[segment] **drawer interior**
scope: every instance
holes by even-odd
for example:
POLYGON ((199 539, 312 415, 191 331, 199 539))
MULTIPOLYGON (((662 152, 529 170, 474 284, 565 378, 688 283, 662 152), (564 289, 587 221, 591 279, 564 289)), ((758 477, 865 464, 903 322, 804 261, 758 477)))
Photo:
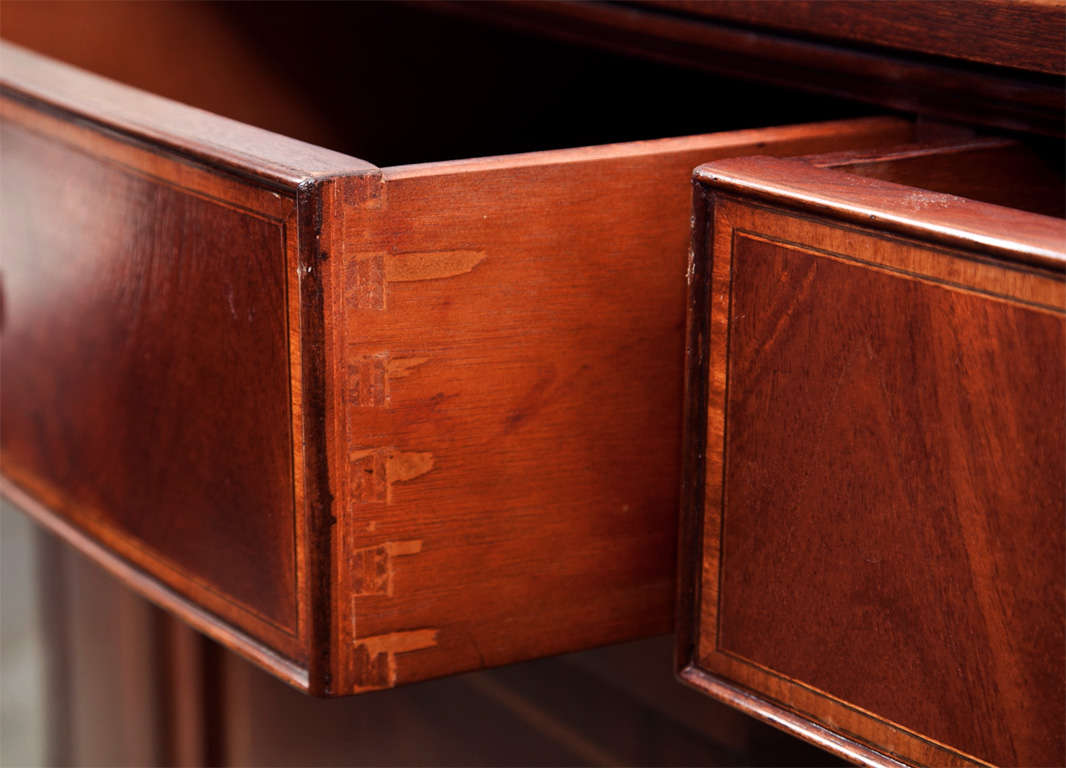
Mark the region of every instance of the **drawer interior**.
POLYGON ((700 72, 542 38, 402 3, 44 3, 14 3, 5 8, 2 35, 9 41, 106 77, 227 117, 360 158, 381 166, 502 154, 861 116, 880 110, 831 98, 731 80, 700 72), (713 94, 713 98, 691 98, 696 94, 713 94))

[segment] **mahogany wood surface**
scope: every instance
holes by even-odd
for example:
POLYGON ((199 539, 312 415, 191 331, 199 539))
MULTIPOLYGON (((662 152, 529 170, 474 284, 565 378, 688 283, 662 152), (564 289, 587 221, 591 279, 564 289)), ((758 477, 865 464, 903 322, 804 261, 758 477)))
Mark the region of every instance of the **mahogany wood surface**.
POLYGON ((338 567, 337 646, 357 648, 347 666, 334 669, 338 692, 382 686, 668 630, 672 606, 675 528, 667 511, 676 503, 679 441, 687 190, 682 181, 699 158, 750 153, 762 146, 787 155, 805 146, 872 145, 911 129, 893 121, 873 120, 757 131, 386 169, 379 189, 350 200, 342 187, 324 215, 339 222, 326 263, 334 321, 333 405, 336 517, 334 544, 338 567))
POLYGON ((5 41, 0 46, 0 69, 5 89, 108 128, 137 135, 141 139, 210 165, 268 182, 291 188, 318 178, 372 171, 375 167, 362 160, 261 129, 139 90, 62 63, 5 41))
POLYGON ((789 161, 755 158, 715 163, 696 172, 693 284, 690 299, 679 653, 683 680, 859 763, 1059 765, 1066 756, 1066 524, 1066 358, 1066 239, 1062 221, 789 161))
POLYGON ((261 619, 291 633, 297 628, 291 435, 281 428, 289 416, 289 373, 285 307, 286 220, 294 211, 293 201, 260 215, 145 178, 10 123, 4 122, 5 325, 3 335, 5 473, 36 486, 39 496, 69 499, 71 514, 84 513, 87 522, 101 517, 147 549, 162 554, 177 574, 194 574, 261 619), (211 510, 214 514, 189 515, 188 509, 211 510), (116 218, 133 226, 115 227, 116 218))
MULTIPOLYGON (((220 3, 117 0, 5 0, 0 20, 0 36, 11 43, 84 70, 208 112, 324 147, 344 151, 333 120, 327 118, 307 92, 306 78, 279 76, 276 70, 263 64, 264 57, 274 62, 290 60, 270 54, 278 44, 262 37, 250 39, 242 25, 228 23, 227 14, 234 6, 220 3)), ((296 34, 291 19, 298 16, 290 12, 289 34, 296 34)), ((250 2, 237 7, 252 9, 250 2)))
POLYGON ((835 168, 849 173, 1021 210, 1061 218, 1066 214, 1066 200, 1061 193, 1064 182, 1064 167, 1061 151, 1048 151, 1048 147, 1027 145, 1014 140, 997 138, 950 139, 872 150, 848 151, 801 158, 806 162, 821 168, 835 168))
POLYGON ((306 660, 306 580, 303 487, 294 481, 294 457, 303 453, 299 422, 292 424, 288 300, 300 300, 290 264, 297 260, 296 200, 130 146, 5 98, 3 105, 4 293, 2 431, 3 476, 103 544, 241 630, 294 659, 306 660))
POLYGON ((4 46, 4 198, 3 469, 7 494, 137 589, 296 686, 318 694, 345 694, 667 631, 672 611, 685 254, 688 226, 686 179, 701 161, 753 152, 804 154, 914 140, 914 126, 897 119, 871 119, 387 169, 220 119, 4 46))
POLYGON ((679 8, 652 3, 591 3, 524 0, 502 3, 471 2, 467 0, 421 1, 424 7, 473 17, 584 45, 634 54, 744 80, 765 82, 941 118, 1059 136, 1064 135, 1063 4, 996 0, 942 4, 935 0, 862 2, 853 13, 834 0, 727 3, 707 2, 681 3, 679 8), (807 31, 818 26, 826 34, 806 37, 779 27, 792 25, 807 31), (868 40, 902 41, 904 50, 866 44, 868 40), (980 65, 965 58, 1006 60, 1004 66, 980 65), (926 48, 963 57, 959 59, 914 52, 926 48), (990 10, 1008 23, 992 21, 990 10))
POLYGON ((468 766, 475 765, 818 766, 837 765, 830 756, 676 683, 671 670, 672 639, 665 636, 343 699, 316 699, 302 695, 152 606, 69 547, 36 526, 0 498, 4 609, 5 704, 34 697, 17 680, 25 673, 12 665, 12 644, 35 632, 40 644, 17 659, 41 670, 50 690, 41 703, 46 719, 37 735, 55 743, 45 754, 29 729, 4 729, 4 765, 211 766, 468 766), (45 627, 26 609, 38 606, 51 614, 45 627), (25 754, 36 740, 38 760, 25 754))
POLYGON ((314 556, 328 537, 328 479, 319 470, 324 449, 321 355, 321 302, 316 305, 317 275, 303 265, 317 258, 315 230, 320 177, 374 170, 361 161, 235 123, 98 78, 5 44, 0 49, 3 71, 4 322, 1 407, 4 492, 132 583, 217 638, 223 639, 295 685, 321 690, 326 675, 315 670, 328 650, 328 590, 314 587, 329 559, 314 556))
MULTIPOLYGON (((697 178, 734 193, 766 200, 789 198, 790 204, 816 214, 832 213, 854 223, 872 225, 898 233, 948 245, 978 247, 1000 258, 1060 270, 1066 262, 1062 246, 1066 233, 1066 222, 1059 218, 1020 211, 1006 206, 983 203, 948 193, 930 191, 814 166, 800 160, 765 157, 743 157, 717 163, 712 167, 697 169, 697 178)), ((1009 188, 1002 192, 1008 196, 1013 194, 1009 188)), ((976 162, 964 157, 960 162, 976 162)))
POLYGON ((872 0, 761 0, 754 2, 739 0, 639 0, 639 4, 678 11, 756 27, 765 27, 822 38, 845 40, 983 63, 1061 75, 1066 74, 1066 5, 1059 0, 872 0))

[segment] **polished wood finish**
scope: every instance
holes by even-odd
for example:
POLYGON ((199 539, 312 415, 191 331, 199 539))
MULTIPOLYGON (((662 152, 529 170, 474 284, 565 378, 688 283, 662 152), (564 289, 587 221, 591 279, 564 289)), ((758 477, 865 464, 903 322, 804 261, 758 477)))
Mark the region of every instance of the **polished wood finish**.
POLYGON ((329 294, 334 310, 333 404, 336 516, 334 554, 343 568, 336 608, 339 647, 355 646, 357 653, 334 671, 338 692, 387 685, 668 630, 672 607, 674 530, 663 515, 676 498, 680 420, 684 261, 688 192, 681 181, 698 159, 759 151, 761 145, 786 155, 806 146, 876 143, 910 128, 890 121, 860 121, 386 169, 379 188, 349 200, 340 184, 333 204, 344 209, 327 261, 329 294))
POLYGON ((944 5, 935 0, 861 3, 862 13, 850 13, 836 0, 737 3, 697 2, 677 8, 653 3, 575 3, 525 0, 503 3, 440 0, 422 5, 590 46, 640 55, 741 80, 758 81, 968 123, 1063 136, 1063 32, 1066 9, 1061 3, 1011 2, 1007 0, 944 5), (869 41, 903 42, 903 50, 869 45, 869 41), (788 26, 819 31, 819 35, 797 36, 788 26), (1004 66, 978 65, 966 59, 994 59, 1004 66), (927 48, 963 58, 947 58, 920 53, 927 48), (1007 23, 991 21, 992 12, 1007 23), (944 22, 936 27, 930 16, 944 22), (737 23, 748 16, 753 23, 737 23))
POLYGON ((868 0, 760 0, 754 3, 743 0, 639 0, 638 4, 678 11, 724 21, 814 37, 842 40, 981 63, 1061 75, 1066 74, 1066 6, 1058 0, 868 0))
POLYGON ((928 191, 949 194, 1005 207, 1062 218, 1066 215, 1066 200, 1061 193, 1064 177, 1061 147, 1027 145, 1016 140, 997 138, 967 138, 955 136, 898 147, 869 150, 851 150, 801 158, 806 162, 821 168, 835 168, 852 174, 874 178, 928 191))
MULTIPOLYGON (((199 109, 320 146, 343 150, 344 127, 309 97, 306 79, 297 73, 285 77, 263 61, 293 60, 271 55, 278 43, 249 34, 245 16, 231 21, 233 5, 221 3, 120 0, 5 0, 0 23, 0 34, 7 41, 90 72, 199 109)), ((289 35, 299 35, 299 10, 288 7, 289 35)), ((269 9, 251 3, 238 6, 262 17, 269 9)), ((349 71, 346 76, 361 77, 349 71)))
POLYGON ((378 170, 367 163, 175 105, 5 45, 4 156, 5 295, 3 468, 7 494, 133 586, 299 688, 340 695, 667 631, 672 611, 678 465, 685 249, 688 227, 686 179, 700 161, 755 152, 802 154, 914 140, 914 126, 898 119, 871 119, 378 170))
MULTIPOLYGON (((147 610, 129 594, 117 616, 92 596, 90 564, 65 575, 78 622, 52 634, 64 665, 79 668, 82 694, 57 707, 57 755, 109 754, 111 762, 184 764, 425 760, 484 758, 601 764, 751 760, 767 734, 693 691, 642 688, 662 660, 662 646, 586 654, 585 664, 551 660, 338 702, 311 702, 197 635, 186 623, 230 646, 300 691, 339 696, 640 636, 669 626, 677 485, 682 484, 680 674, 698 689, 860 764, 1060 763, 1063 759, 1065 302, 1063 223, 1017 212, 1062 215, 1061 148, 918 131, 897 120, 869 120, 386 169, 148 96, 5 47, 3 75, 2 489, 40 521, 178 618, 147 610), (685 273, 688 169, 701 161, 750 154, 819 153, 794 163, 765 158, 718 164, 698 179, 695 258, 685 273), (680 376, 684 282, 692 282, 688 379, 680 376), (681 398, 689 404, 687 450, 680 458, 681 398), (92 691, 119 688, 116 706, 100 707, 92 691)), ((688 65, 689 73, 615 57, 556 88, 583 56, 526 56, 528 81, 571 96, 546 104, 485 52, 522 39, 403 28, 403 51, 339 6, 24 5, 4 7, 3 31, 203 107, 359 155, 367 139, 388 158, 452 157, 862 113, 834 98, 1061 136, 1064 13, 1062 3, 664 2, 636 4, 435 4, 554 37, 688 65), (434 34, 461 51, 471 79, 427 65, 434 34), (642 79, 672 87, 624 94, 616 121, 595 105, 642 79), (403 72, 425 83, 415 95, 402 86, 403 72), (832 94, 815 100, 774 86, 832 94), (569 120, 532 121, 555 108, 569 120)), ((530 38, 534 50, 566 51, 565 43, 530 38)), ((773 763, 822 760, 795 750, 773 763)))
POLYGON ((151 94, 58 62, 9 43, 3 43, 0 49, 4 90, 16 98, 31 98, 37 104, 54 108, 97 125, 137 136, 141 140, 212 167, 251 177, 262 185, 275 185, 292 189, 318 179, 340 175, 355 175, 375 170, 373 165, 356 158, 270 132, 151 94))
MULTIPOLYGON (((860 763, 1057 765, 1066 757, 1066 614, 1066 447, 1066 224, 1061 220, 814 166, 801 161, 744 157, 697 169, 687 371, 679 654, 682 678, 711 694, 860 763)), ((912 162, 913 151, 882 152, 876 163, 912 162)), ((953 153, 962 163, 981 163, 979 151, 953 153)), ((972 167, 959 172, 962 189, 973 188, 972 167)))
POLYGON ((289 632, 296 632, 296 551, 291 437, 276 426, 289 420, 289 372, 286 325, 286 218, 291 228, 296 204, 265 195, 266 210, 249 212, 185 188, 165 185, 76 150, 13 120, 4 124, 5 324, 3 336, 5 473, 87 526, 118 530, 165 561, 178 577, 205 582, 263 621, 289 632), (190 508, 214 511, 209 515, 189 515, 190 508), (114 219, 133 223, 126 227, 107 226, 114 219))
MULTIPOLYGON (((1003 205, 988 204, 959 197, 948 192, 936 192, 865 178, 860 175, 811 166, 801 160, 764 157, 747 157, 721 163, 699 171, 699 178, 724 190, 768 200, 788 199, 791 205, 818 215, 832 214, 847 221, 953 247, 977 248, 1002 259, 1061 271, 1066 261, 1062 248, 1066 225, 1060 218, 1026 213, 1003 205)), ((980 161, 963 155, 959 162, 969 163, 980 161)), ((1014 195, 1014 188, 1005 188, 1001 194, 1014 195)))
POLYGON ((4 44, 3 69, 4 327, 2 337, 2 456, 5 493, 143 591, 299 687, 322 690, 327 675, 317 670, 328 650, 328 594, 314 588, 328 562, 314 557, 328 539, 328 481, 323 467, 321 339, 321 303, 312 266, 318 259, 315 224, 323 177, 377 172, 366 163, 150 96, 4 44))
POLYGON ((209 766, 374 766, 527 765, 820 766, 837 764, 825 754, 677 683, 671 672, 672 637, 664 636, 339 700, 314 699, 301 694, 160 611, 0 499, 2 538, 5 718, 12 699, 36 699, 18 681, 26 673, 12 662, 45 667, 55 692, 44 699, 45 721, 36 729, 6 727, 2 750, 6 765, 209 766), (33 759, 24 746, 29 729, 52 738, 65 730, 73 736, 64 748, 33 759), (37 606, 57 615, 61 625, 40 626, 32 614, 37 606), (24 644, 26 632, 39 641, 32 652, 13 657, 13 644, 24 644), (29 565, 37 569, 45 583, 37 582, 29 565), (36 564, 24 559, 36 552, 36 564), (35 537, 48 548, 33 546, 35 537))

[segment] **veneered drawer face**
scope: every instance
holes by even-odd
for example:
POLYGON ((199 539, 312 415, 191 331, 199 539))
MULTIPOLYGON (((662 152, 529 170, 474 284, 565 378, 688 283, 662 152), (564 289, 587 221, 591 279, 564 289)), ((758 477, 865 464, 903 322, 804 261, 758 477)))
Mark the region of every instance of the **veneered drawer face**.
MULTIPOLYGON (((690 357, 691 432, 687 450, 707 457, 691 464, 689 537, 700 537, 688 551, 699 598, 692 605, 688 679, 724 697, 735 686, 758 693, 764 715, 778 707, 800 715, 789 726, 801 732, 817 724, 844 738, 830 747, 860 761, 895 759, 926 764, 1056 765, 1063 757, 1066 446, 1066 285, 1060 270, 1008 261, 1004 257, 867 224, 890 213, 843 215, 802 205, 808 192, 847 199, 864 181, 791 162, 743 169, 744 177, 784 184, 784 173, 795 172, 788 192, 757 199, 739 193, 729 167, 710 166, 697 196, 696 277, 691 324, 705 361, 690 357), (883 755, 867 753, 856 742, 875 746, 883 755)), ((925 192, 926 200, 897 218, 921 214, 923 206, 982 205, 925 192)), ((1022 234, 1029 214, 1015 214, 1022 234)))
POLYGON ((3 330, 3 473, 131 562, 160 571, 160 577, 214 611, 299 659, 303 624, 298 613, 296 551, 303 538, 297 507, 292 426, 288 309, 295 269, 295 199, 190 168, 8 102, 4 111, 3 216, 5 324, 3 330))

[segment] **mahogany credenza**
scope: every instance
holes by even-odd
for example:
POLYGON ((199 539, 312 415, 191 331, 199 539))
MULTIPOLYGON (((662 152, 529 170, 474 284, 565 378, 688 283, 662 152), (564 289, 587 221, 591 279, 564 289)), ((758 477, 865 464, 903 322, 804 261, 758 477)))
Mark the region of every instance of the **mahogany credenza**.
MULTIPOLYGON (((859 764, 1061 766, 1066 759, 1066 247, 1063 141, 1066 8, 1044 0, 952 2, 665 2, 630 3, 459 3, 262 5, 5 3, 1 25, 3 219, 0 439, 4 496, 172 618, 156 673, 177 679, 196 630, 298 690, 317 697, 384 696, 383 689, 674 632, 677 674, 700 693, 859 764)), ((201 687, 216 678, 197 656, 201 687)))

